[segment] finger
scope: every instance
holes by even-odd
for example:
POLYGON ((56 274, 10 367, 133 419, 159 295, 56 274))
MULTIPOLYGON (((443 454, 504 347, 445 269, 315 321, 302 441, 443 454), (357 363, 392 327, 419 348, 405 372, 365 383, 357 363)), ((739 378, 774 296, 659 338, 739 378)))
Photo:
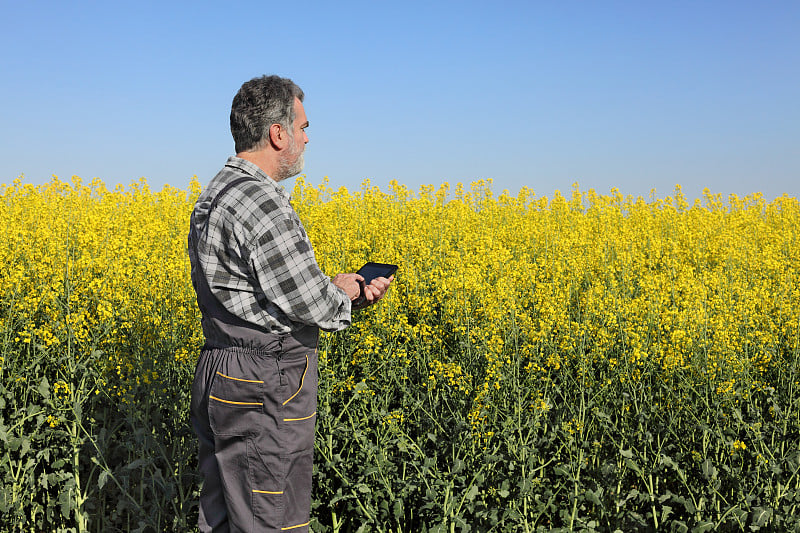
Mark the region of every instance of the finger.
POLYGON ((351 289, 353 294, 351 298, 352 299, 357 299, 361 293, 362 289, 359 283, 354 281, 352 281, 351 285, 352 289, 351 289))
POLYGON ((368 294, 368 299, 370 302, 374 302, 380 299, 382 295, 383 291, 380 290, 373 285, 369 285, 366 289, 366 293, 368 294))
POLYGON ((383 277, 377 277, 379 278, 375 278, 371 281, 371 285, 373 285, 383 291, 385 291, 388 287, 390 283, 390 282, 387 278, 383 277))
POLYGON ((371 296, 374 299, 380 298, 385 291, 379 286, 373 283, 371 283, 371 284, 367 286, 371 296))

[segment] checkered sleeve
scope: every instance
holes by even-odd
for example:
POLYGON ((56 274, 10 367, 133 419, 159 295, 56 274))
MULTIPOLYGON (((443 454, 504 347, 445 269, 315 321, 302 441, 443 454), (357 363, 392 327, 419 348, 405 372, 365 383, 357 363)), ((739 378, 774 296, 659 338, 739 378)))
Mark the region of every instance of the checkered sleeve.
POLYGON ((252 240, 247 247, 250 251, 249 263, 251 271, 256 278, 266 301, 280 309, 291 321, 316 325, 324 330, 332 331, 341 330, 351 324, 351 304, 344 291, 335 286, 327 275, 321 272, 315 257, 313 248, 299 218, 286 199, 263 196, 259 200, 259 209, 264 215, 253 225, 252 240))

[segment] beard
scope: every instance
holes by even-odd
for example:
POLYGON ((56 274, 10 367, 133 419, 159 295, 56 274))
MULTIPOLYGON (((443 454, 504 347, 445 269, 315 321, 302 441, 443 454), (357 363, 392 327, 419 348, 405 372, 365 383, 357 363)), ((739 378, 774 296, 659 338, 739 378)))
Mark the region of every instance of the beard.
POLYGON ((302 170, 304 166, 304 145, 302 145, 298 148, 292 148, 280 161, 274 178, 277 182, 298 175, 302 170))

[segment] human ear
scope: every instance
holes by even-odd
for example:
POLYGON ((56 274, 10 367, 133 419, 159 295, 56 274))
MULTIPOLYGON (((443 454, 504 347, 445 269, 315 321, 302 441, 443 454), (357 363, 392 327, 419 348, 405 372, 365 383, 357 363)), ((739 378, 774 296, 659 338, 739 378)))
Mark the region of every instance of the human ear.
POLYGON ((271 125, 269 129, 269 133, 270 141, 276 148, 281 149, 285 148, 288 141, 286 132, 285 132, 283 127, 280 124, 276 123, 271 125))

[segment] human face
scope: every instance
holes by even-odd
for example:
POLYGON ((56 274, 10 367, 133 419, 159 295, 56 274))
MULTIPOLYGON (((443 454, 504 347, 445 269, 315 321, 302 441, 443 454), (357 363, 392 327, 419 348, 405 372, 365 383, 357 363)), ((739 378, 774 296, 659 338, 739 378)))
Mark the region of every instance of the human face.
POLYGON ((281 158, 279 164, 277 180, 279 181, 297 175, 302 171, 304 164, 304 160, 303 153, 308 140, 305 130, 309 125, 309 123, 302 103, 296 98, 294 104, 295 118, 289 136, 289 146, 285 154, 281 158))

